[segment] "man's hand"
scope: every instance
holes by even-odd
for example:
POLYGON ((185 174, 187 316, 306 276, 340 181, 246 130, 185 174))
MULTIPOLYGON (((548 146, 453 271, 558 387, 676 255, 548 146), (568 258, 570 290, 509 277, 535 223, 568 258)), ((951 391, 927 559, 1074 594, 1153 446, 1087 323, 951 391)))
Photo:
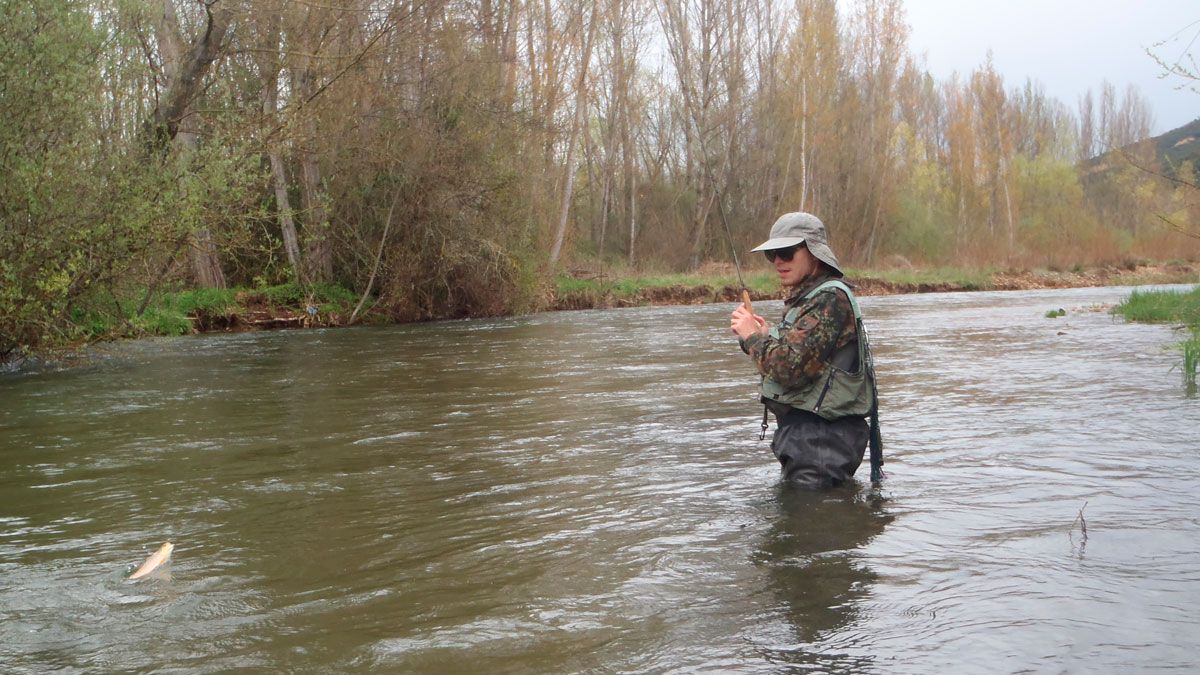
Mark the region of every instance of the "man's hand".
POLYGON ((739 304, 736 310, 732 311, 730 328, 740 339, 744 340, 757 333, 766 335, 768 331, 768 327, 765 319, 759 315, 753 314, 742 304, 739 304))

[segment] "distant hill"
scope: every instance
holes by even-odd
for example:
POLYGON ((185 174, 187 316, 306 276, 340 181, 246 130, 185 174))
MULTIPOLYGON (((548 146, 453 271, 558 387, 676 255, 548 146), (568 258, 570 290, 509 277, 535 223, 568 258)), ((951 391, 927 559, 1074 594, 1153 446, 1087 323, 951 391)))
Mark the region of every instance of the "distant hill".
POLYGON ((1186 161, 1191 161, 1194 167, 1200 168, 1200 117, 1188 124, 1120 149, 1111 151, 1084 161, 1081 167, 1086 176, 1104 172, 1114 166, 1114 161, 1121 161, 1121 152, 1132 152, 1135 147, 1147 142, 1153 144, 1156 156, 1159 160, 1159 166, 1155 168, 1168 175, 1173 175, 1176 167, 1186 161))
POLYGON ((1169 167, 1177 166, 1184 161, 1192 161, 1194 166, 1200 166, 1200 117, 1188 124, 1153 138, 1158 151, 1158 155, 1166 160, 1165 164, 1169 167))

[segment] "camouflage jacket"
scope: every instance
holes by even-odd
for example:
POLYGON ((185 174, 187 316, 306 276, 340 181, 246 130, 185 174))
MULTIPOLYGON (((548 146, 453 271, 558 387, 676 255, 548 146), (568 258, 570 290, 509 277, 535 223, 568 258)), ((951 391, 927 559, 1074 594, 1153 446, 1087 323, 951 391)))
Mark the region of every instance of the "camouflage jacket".
MULTIPOLYGON (((839 350, 857 339, 856 323, 853 308, 846 294, 839 290, 822 291, 803 306, 795 322, 780 340, 756 333, 744 341, 743 348, 752 358, 761 373, 789 390, 808 386, 818 378, 839 350)), ((785 303, 784 314, 801 303, 805 295, 830 277, 823 276, 809 281, 795 288, 785 303)))

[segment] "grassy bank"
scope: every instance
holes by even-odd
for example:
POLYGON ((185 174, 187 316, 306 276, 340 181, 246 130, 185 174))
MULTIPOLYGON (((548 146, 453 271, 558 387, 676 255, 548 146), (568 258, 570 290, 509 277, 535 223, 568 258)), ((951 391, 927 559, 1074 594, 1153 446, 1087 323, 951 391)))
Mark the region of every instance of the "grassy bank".
POLYGON ((1130 321, 1153 323, 1180 323, 1192 326, 1200 325, 1200 286, 1188 292, 1168 291, 1135 291, 1124 301, 1113 309, 1113 313, 1120 315, 1130 321))
POLYGON ((81 328, 79 338, 85 341, 147 335, 176 336, 198 332, 338 325, 348 319, 358 299, 352 292, 340 286, 325 284, 303 287, 293 282, 279 285, 255 288, 191 289, 161 294, 152 299, 141 312, 136 311, 140 300, 106 298, 97 300, 96 304, 103 304, 105 311, 80 309, 72 317, 73 323, 81 328))
POLYGON ((959 290, 972 291, 994 290, 996 286, 994 278, 1000 271, 992 268, 969 268, 883 269, 879 270, 847 268, 846 275, 850 280, 874 281, 901 286, 946 285, 959 290))
MULTIPOLYGON (((859 295, 961 291, 1018 290, 1111 285, 1129 285, 1200 282, 1200 264, 1181 261, 1161 264, 1133 264, 1064 270, 1022 270, 989 268, 871 269, 848 268, 846 278, 857 287, 859 295)), ((692 274, 641 274, 618 271, 603 273, 581 271, 560 275, 556 280, 549 309, 576 309, 676 303, 683 304, 735 300, 741 288, 731 265, 708 264, 703 272, 692 274)), ((746 283, 753 299, 776 299, 782 296, 774 271, 754 269, 746 272, 746 283)))
POLYGON ((1197 393, 1197 369, 1200 364, 1200 285, 1188 292, 1166 291, 1135 291, 1123 302, 1112 310, 1114 314, 1125 317, 1128 321, 1181 324, 1191 335, 1179 345, 1183 359, 1181 366, 1185 389, 1189 397, 1197 393))
MULTIPOLYGON (((559 275, 556 279, 549 309, 575 309, 632 306, 650 304, 714 302, 722 298, 722 293, 740 292, 740 285, 735 273, 731 271, 693 274, 654 274, 607 275, 603 274, 559 275)), ((755 299, 771 297, 779 292, 774 273, 758 272, 745 275, 746 284, 755 299)))
MULTIPOLYGON (((251 330, 347 325, 359 298, 354 292, 338 285, 301 286, 291 283, 272 286, 224 289, 181 289, 157 293, 146 303, 144 289, 127 289, 121 297, 94 293, 72 309, 66 322, 70 330, 57 333, 34 351, 15 341, 15 347, 0 354, 0 363, 72 351, 83 344, 101 340, 152 335, 170 336, 201 332, 251 330)), ((847 270, 847 279, 857 287, 859 295, 960 291, 1014 290, 1092 286, 1179 283, 1200 283, 1200 263, 1178 261, 1164 264, 1110 266, 1066 271, 965 268, 847 270)), ((533 302, 532 310, 560 310, 739 301, 742 290, 732 264, 707 263, 698 274, 647 273, 596 266, 593 270, 577 269, 562 274, 533 302)), ((778 300, 784 296, 774 273, 759 262, 745 273, 752 300, 778 300)), ((1128 309, 1130 320, 1178 321, 1195 326, 1195 319, 1177 318, 1166 309, 1157 314, 1145 308, 1159 302, 1147 294, 1138 294, 1128 309)), ((398 320, 393 312, 369 312, 372 303, 369 299, 357 321, 382 324, 398 320)), ((1185 352, 1193 367, 1200 356, 1200 344, 1194 338, 1185 352)), ((1193 297, 1190 314, 1200 301, 1193 297)))
MULTIPOLYGON (((689 274, 632 274, 626 273, 561 275, 555 280, 553 309, 568 309, 599 307, 616 307, 674 302, 682 304, 732 300, 740 293, 740 284, 732 266, 708 265, 708 271, 689 274)), ((893 292, 917 292, 933 290, 989 290, 993 288, 992 271, 959 269, 901 270, 867 271, 869 270, 847 270, 847 278, 860 285, 865 294, 893 292)), ((772 271, 755 270, 745 273, 745 282, 754 300, 781 298, 777 275, 772 271)))

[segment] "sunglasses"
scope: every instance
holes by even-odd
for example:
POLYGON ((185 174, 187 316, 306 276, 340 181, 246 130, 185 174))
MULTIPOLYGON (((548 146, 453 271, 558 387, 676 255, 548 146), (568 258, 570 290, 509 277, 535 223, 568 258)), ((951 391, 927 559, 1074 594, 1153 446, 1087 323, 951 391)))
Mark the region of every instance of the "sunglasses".
POLYGON ((785 262, 791 262, 796 252, 803 244, 798 244, 787 248, 767 250, 764 253, 768 261, 773 262, 778 258, 785 262))

